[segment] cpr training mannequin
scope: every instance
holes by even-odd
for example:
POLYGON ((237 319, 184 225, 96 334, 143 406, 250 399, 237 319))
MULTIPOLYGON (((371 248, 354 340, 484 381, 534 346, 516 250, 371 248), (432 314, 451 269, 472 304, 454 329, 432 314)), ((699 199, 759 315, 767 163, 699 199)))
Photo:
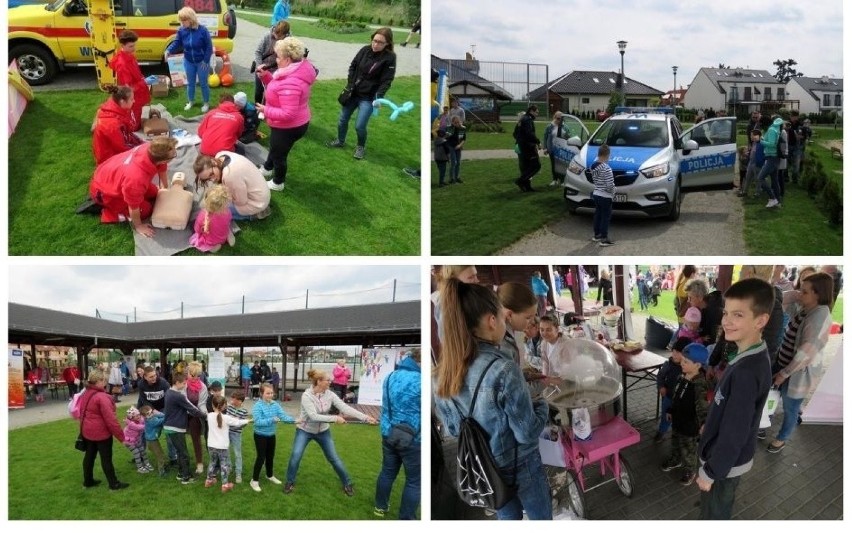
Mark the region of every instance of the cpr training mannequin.
POLYGON ((173 176, 169 189, 159 189, 150 223, 155 227, 177 230, 185 229, 188 223, 193 203, 193 194, 189 191, 184 189, 185 183, 185 174, 177 171, 173 176))

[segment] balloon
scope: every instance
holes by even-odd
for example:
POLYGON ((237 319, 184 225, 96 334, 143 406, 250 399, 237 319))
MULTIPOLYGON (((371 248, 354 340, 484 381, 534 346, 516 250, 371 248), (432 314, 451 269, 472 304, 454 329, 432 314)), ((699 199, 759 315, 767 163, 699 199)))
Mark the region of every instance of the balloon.
POLYGON ((229 87, 233 85, 234 81, 233 76, 230 74, 223 74, 221 77, 221 82, 222 86, 227 87, 229 87))
MULTIPOLYGON (((415 105, 413 102, 409 101, 405 102, 402 106, 398 106, 391 101, 383 98, 375 99, 374 103, 384 104, 389 106, 393 111, 390 117, 390 121, 395 121, 400 113, 408 112, 414 109, 415 105)), ((379 109, 374 107, 373 111, 373 115, 377 116, 379 112, 379 109)))
POLYGON ((210 74, 208 78, 208 83, 210 87, 218 87, 220 84, 220 79, 218 75, 214 73, 215 74, 210 74))

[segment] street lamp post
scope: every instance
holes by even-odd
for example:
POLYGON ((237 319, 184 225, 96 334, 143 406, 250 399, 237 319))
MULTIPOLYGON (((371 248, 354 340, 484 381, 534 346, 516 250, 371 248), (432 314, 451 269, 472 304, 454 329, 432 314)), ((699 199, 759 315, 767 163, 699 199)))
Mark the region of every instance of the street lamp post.
POLYGON ((626 79, 624 73, 624 56, 626 48, 627 42, 628 41, 620 40, 617 44, 621 58, 621 105, 626 105, 625 87, 626 83, 626 79))
POLYGON ((676 76, 678 67, 676 66, 672 66, 673 76, 674 80, 673 81, 673 89, 671 101, 673 108, 676 104, 675 103, 677 87, 676 82, 676 76))

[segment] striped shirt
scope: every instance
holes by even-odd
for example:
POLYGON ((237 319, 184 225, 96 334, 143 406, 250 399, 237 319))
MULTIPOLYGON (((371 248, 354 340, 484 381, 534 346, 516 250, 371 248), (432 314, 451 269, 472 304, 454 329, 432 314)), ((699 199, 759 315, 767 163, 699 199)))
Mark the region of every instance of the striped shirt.
POLYGON ((790 364, 795 354, 795 342, 800 327, 806 315, 806 311, 801 311, 790 320, 787 326, 778 355, 777 362, 780 368, 785 368, 790 364))
MULTIPOLYGON (((226 414, 238 419, 243 420, 248 418, 249 414, 246 408, 240 407, 236 407, 229 403, 227 406, 226 414)), ((230 425, 229 431, 233 433, 241 433, 244 426, 236 427, 230 425)))
POLYGON ((594 186, 593 194, 607 198, 612 198, 615 192, 614 177, 611 167, 606 163, 596 162, 590 168, 594 186))

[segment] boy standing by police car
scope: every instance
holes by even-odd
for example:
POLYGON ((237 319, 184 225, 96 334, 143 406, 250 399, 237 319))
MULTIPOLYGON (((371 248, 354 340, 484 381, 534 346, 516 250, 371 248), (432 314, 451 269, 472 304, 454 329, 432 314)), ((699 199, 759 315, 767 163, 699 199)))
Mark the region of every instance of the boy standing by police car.
POLYGON ((594 236, 591 241, 597 242, 600 247, 606 247, 616 244, 609 238, 608 230, 612 212, 612 205, 615 192, 614 178, 612 170, 608 163, 611 148, 606 144, 602 144, 599 148, 596 161, 587 170, 591 175, 594 185, 594 189, 592 193, 592 199, 595 204, 595 210, 593 220, 594 236))

